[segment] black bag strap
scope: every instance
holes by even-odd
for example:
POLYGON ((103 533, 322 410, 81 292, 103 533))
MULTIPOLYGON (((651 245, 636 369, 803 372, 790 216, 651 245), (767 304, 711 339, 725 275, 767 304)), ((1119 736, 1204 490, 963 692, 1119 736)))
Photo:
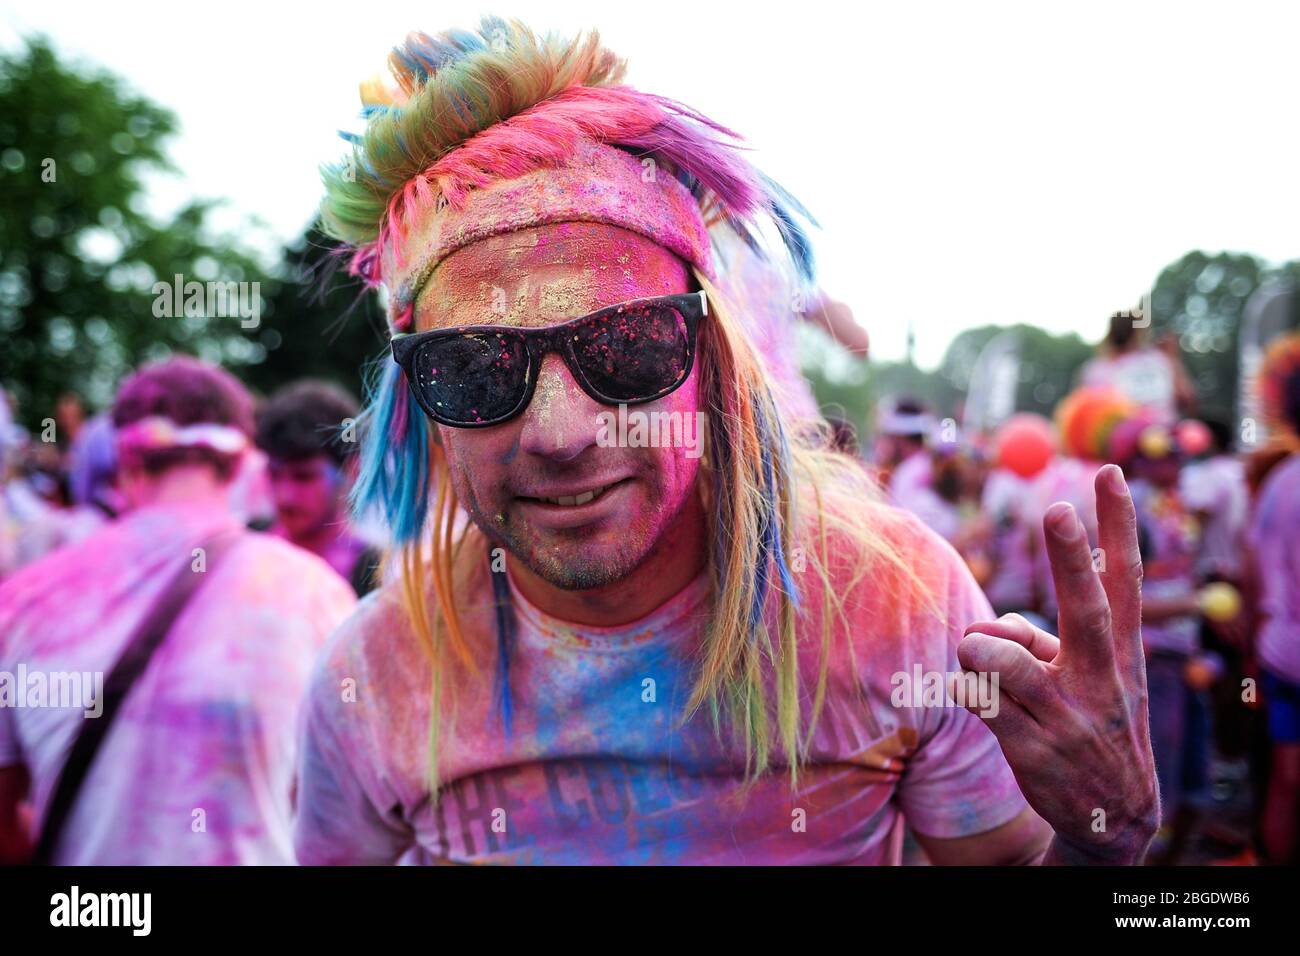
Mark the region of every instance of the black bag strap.
POLYGON ((217 560, 239 538, 239 530, 232 529, 217 533, 202 544, 204 565, 202 572, 195 570, 190 559, 177 573, 130 640, 105 681, 102 693, 103 710, 98 718, 84 720, 55 786, 31 860, 34 865, 49 865, 64 826, 97 753, 124 701, 185 606, 207 578, 217 560))

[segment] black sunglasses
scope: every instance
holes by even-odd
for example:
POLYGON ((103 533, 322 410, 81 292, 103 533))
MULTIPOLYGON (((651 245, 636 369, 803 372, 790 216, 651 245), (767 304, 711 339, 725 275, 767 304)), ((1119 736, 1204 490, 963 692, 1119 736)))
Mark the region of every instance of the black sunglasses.
POLYGON ((593 399, 607 405, 646 403, 672 393, 687 379, 694 362, 698 322, 709 312, 704 291, 643 299, 612 305, 571 321, 549 327, 478 326, 460 327, 396 336, 391 342, 393 357, 402 369, 419 405, 432 420, 451 427, 484 427, 502 423, 522 413, 532 399, 542 361, 549 352, 558 352, 581 389, 593 399))

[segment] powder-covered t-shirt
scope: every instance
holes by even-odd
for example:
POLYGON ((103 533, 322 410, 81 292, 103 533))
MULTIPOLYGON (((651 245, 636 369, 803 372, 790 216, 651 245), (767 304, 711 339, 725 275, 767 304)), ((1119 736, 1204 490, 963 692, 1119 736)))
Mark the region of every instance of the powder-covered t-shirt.
POLYGON ((292 864, 290 825, 296 715, 316 656, 328 635, 356 605, 352 589, 319 558, 272 537, 245 531, 225 511, 188 506, 159 506, 134 511, 81 542, 40 560, 0 586, 0 766, 24 764, 30 772, 35 821, 40 824, 76 734, 95 707, 97 672, 101 683, 176 572, 201 566, 206 577, 182 611, 121 707, 84 782, 55 852, 54 863, 75 865, 292 864), (222 530, 240 535, 221 558, 192 552, 222 530))
MULTIPOLYGON (((917 832, 944 839, 980 834, 1010 821, 1027 807, 996 740, 976 716, 924 694, 927 676, 958 670, 955 650, 965 624, 990 615, 989 606, 955 551, 917 521, 892 508, 864 504, 921 581, 918 588, 898 573, 879 571, 855 581, 848 577, 845 541, 830 540, 837 595, 844 597, 843 620, 834 632, 824 708, 796 791, 784 769, 761 776, 744 795, 745 754, 726 732, 716 736, 706 707, 684 723, 712 587, 704 574, 648 616, 620 627, 593 627, 564 623, 540 611, 511 586, 510 597, 518 625, 517 645, 508 659, 512 709, 508 732, 497 693, 488 561, 458 604, 481 674, 458 679, 456 720, 440 723, 440 799, 431 801, 428 778, 431 666, 390 587, 369 596, 329 643, 304 710, 295 847, 304 864, 464 863, 635 864, 898 863, 904 821, 917 832)), ((805 570, 800 625, 799 675, 803 707, 809 708, 817 682, 822 594, 805 570)))
POLYGON ((1257 649, 1260 660, 1269 670, 1294 684, 1300 684, 1300 455, 1292 455, 1289 460, 1275 467, 1261 487, 1250 534, 1259 591, 1262 618, 1257 638, 1257 649))

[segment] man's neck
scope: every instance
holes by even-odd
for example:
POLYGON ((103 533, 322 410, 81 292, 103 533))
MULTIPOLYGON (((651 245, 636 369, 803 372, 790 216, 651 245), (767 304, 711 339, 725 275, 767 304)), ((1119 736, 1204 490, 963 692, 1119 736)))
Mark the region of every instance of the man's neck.
POLYGON ((578 590, 566 590, 549 583, 518 561, 510 560, 510 573, 517 587, 527 600, 548 615, 570 623, 594 626, 619 626, 645 617, 676 595, 704 570, 707 559, 705 511, 697 496, 692 495, 685 509, 669 527, 644 561, 627 577, 597 588, 578 590))
POLYGON ((289 535, 282 526, 277 526, 271 531, 293 544, 318 556, 332 567, 337 573, 346 578, 350 577, 357 559, 366 545, 349 531, 342 516, 338 516, 335 522, 322 525, 300 536, 289 535))
POLYGON ((155 479, 137 485, 131 497, 135 508, 179 506, 228 510, 229 505, 227 486, 216 478, 210 467, 203 465, 180 465, 169 469, 155 479))

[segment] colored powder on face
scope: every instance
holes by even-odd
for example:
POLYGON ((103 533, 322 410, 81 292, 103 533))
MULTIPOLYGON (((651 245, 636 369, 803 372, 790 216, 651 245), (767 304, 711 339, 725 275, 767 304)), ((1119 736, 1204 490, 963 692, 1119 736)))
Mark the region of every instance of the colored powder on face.
POLYGON ((423 289, 416 307, 416 325, 420 329, 475 325, 540 326, 559 324, 603 307, 636 298, 687 291, 688 275, 685 265, 671 253, 646 238, 617 227, 588 223, 560 223, 491 237, 458 250, 440 264, 423 289))
POLYGON ((555 403, 564 395, 566 385, 558 371, 549 370, 540 377, 533 400, 533 408, 535 409, 537 426, 542 429, 549 430, 555 427, 554 416, 555 403))

